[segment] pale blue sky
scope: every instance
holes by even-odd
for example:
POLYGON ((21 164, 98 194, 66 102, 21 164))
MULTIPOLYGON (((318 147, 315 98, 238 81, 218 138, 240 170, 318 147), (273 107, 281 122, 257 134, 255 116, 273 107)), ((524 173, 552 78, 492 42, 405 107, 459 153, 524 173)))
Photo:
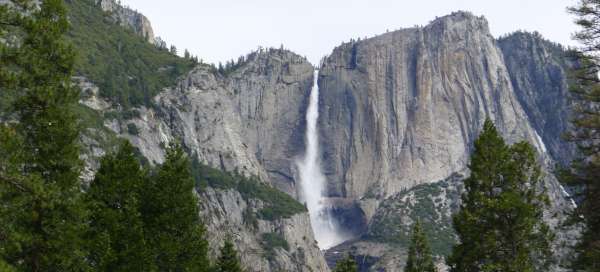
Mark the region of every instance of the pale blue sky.
POLYGON ((496 37, 506 33, 521 29, 531 31, 536 30, 548 39, 564 44, 574 45, 569 36, 576 30, 572 15, 566 13, 566 7, 575 4, 578 0, 375 0, 305 0, 301 1, 279 0, 122 0, 123 3, 144 13, 151 21, 156 34, 171 44, 175 44, 182 53, 184 48, 208 62, 225 61, 247 53, 259 46, 268 47, 278 47, 282 44, 287 48, 301 55, 307 56, 313 64, 342 42, 359 37, 368 37, 401 28, 426 24, 437 16, 442 16, 457 10, 468 10, 477 15, 483 15, 488 19, 492 33, 496 37))

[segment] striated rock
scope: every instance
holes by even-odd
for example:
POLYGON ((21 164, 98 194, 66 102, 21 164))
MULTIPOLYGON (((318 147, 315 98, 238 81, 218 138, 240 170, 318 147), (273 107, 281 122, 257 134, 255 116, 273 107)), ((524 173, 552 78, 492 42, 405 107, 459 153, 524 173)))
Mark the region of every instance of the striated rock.
POLYGON ((176 139, 180 141, 203 161, 212 166, 228 171, 234 171, 257 176, 291 195, 296 195, 294 180, 294 160, 303 150, 304 113, 312 84, 313 68, 305 59, 288 51, 272 49, 266 52, 259 52, 249 55, 245 63, 225 77, 212 71, 209 67, 201 66, 196 68, 175 88, 164 91, 155 98, 156 107, 152 109, 144 108, 139 109, 140 116, 127 121, 121 125, 119 131, 124 131, 126 124, 134 124, 138 129, 139 135, 123 134, 132 141, 150 161, 162 162, 165 146, 176 139))
MULTIPOLYGON (((429 233, 439 238, 434 246, 438 255, 446 254, 454 236, 450 229, 450 215, 458 205, 460 190, 460 173, 465 176, 472 144, 487 117, 492 118, 508 142, 527 140, 537 148, 546 171, 546 184, 552 204, 544 217, 559 234, 555 250, 561 257, 567 253, 563 246, 574 243, 578 234, 575 228, 563 228, 562 222, 573 206, 549 170, 554 161, 567 162, 572 156, 572 147, 558 139, 561 130, 567 127, 566 70, 571 64, 562 57, 563 50, 535 36, 516 34, 497 41, 490 34, 486 20, 466 12, 458 12, 435 20, 425 27, 400 30, 365 40, 343 44, 324 60, 319 75, 321 95, 319 125, 323 167, 327 177, 330 196, 327 203, 341 224, 360 237, 326 252, 330 261, 350 251, 362 257, 361 271, 397 271, 405 261, 407 236, 415 217, 429 220, 429 233)), ((81 82, 86 89, 81 103, 104 115, 103 128, 130 140, 151 163, 162 163, 165 148, 171 142, 180 141, 191 154, 213 167, 255 176, 295 197, 297 170, 294 161, 304 150, 305 113, 313 77, 313 67, 303 58, 289 51, 269 49, 252 53, 235 69, 218 73, 208 66, 198 66, 173 87, 165 90, 154 98, 154 106, 126 112, 97 98, 96 86, 81 82)), ((208 189, 199 193, 202 217, 207 225, 213 257, 226 236, 231 234, 247 268, 253 271, 328 271, 327 266, 313 236, 308 215, 304 213, 273 221, 257 220, 256 225, 249 224, 245 217, 263 206, 260 200, 246 200, 235 190, 208 189), (289 246, 268 247, 268 237, 284 240, 289 246)), ((143 15, 117 5, 113 0, 98 0, 99 5, 122 23, 144 37, 151 37, 151 27, 143 15)), ((103 155, 103 149, 97 148, 113 140, 85 136, 86 160, 103 155)), ((90 165, 85 175, 91 177, 94 165, 90 165)), ((100 135, 112 135, 103 131, 100 135)))
POLYGON ((229 236, 234 241, 246 271, 329 271, 329 270, 313 236, 308 213, 303 213, 295 215, 288 219, 282 219, 275 221, 258 220, 257 226, 252 227, 245 219, 245 213, 254 213, 257 207, 261 206, 260 201, 254 200, 247 202, 236 190, 217 190, 209 188, 204 192, 200 193, 201 214, 207 227, 208 237, 212 259, 216 259, 223 241, 229 236), (274 235, 287 241, 288 248, 276 247, 269 249, 263 235, 274 235))
MULTIPOLYGON (((545 173, 545 185, 552 204, 545 212, 544 218, 557 233, 554 251, 561 260, 570 253, 567 246, 577 240, 577 227, 564 227, 563 223, 574 206, 551 172, 554 157, 561 160, 570 158, 569 152, 560 150, 564 145, 557 136, 566 125, 566 63, 560 50, 535 49, 536 56, 521 48, 522 41, 505 42, 506 56, 489 32, 487 21, 468 12, 458 12, 435 20, 425 27, 400 30, 365 40, 341 44, 322 63, 319 82, 321 92, 320 123, 322 158, 331 196, 352 199, 366 207, 365 216, 369 223, 365 235, 327 252, 354 249, 371 259, 369 266, 360 271, 397 271, 404 261, 395 257, 406 248, 406 235, 416 217, 431 221, 429 233, 437 238, 434 244, 438 255, 448 254, 453 238, 450 215, 459 204, 460 191, 454 173, 468 174, 467 167, 473 143, 480 131, 486 117, 491 117, 507 142, 527 141, 536 147, 545 173), (368 254, 376 248, 386 248, 396 240, 400 251, 389 254, 368 254), (505 61, 519 58, 533 68, 516 68, 505 61), (553 139, 550 148, 546 148, 544 137, 553 139), (426 184, 447 179, 454 180, 449 183, 426 184), (550 104, 558 108, 553 114, 550 104), (544 130, 539 136, 536 129, 544 130)), ((561 267, 554 267, 552 271, 560 271, 561 267)))
POLYGON ((362 41, 347 43, 335 49, 322 65, 319 82, 322 93, 321 119, 319 125, 324 153, 322 159, 332 195, 359 198, 366 196, 379 198, 389 196, 405 188, 446 178, 452 173, 463 170, 467 164, 472 143, 477 136, 486 117, 490 117, 509 141, 528 140, 541 151, 541 146, 513 90, 503 56, 489 32, 487 20, 465 12, 459 12, 435 20, 426 27, 401 30, 362 41))
POLYGON ((575 63, 567 54, 566 49, 560 45, 543 39, 538 33, 517 32, 499 39, 498 44, 503 53, 506 65, 515 92, 532 125, 539 134, 552 158, 564 165, 572 160, 576 151, 576 144, 564 141, 561 137, 563 133, 569 129, 570 112, 569 91, 567 85, 568 70, 574 67, 575 63))
MULTIPOLYGON (((308 98, 312 86, 313 68, 305 59, 288 51, 271 49, 250 54, 235 70, 218 73, 208 66, 201 65, 194 69, 173 88, 167 89, 154 98, 155 106, 138 108, 127 118, 108 118, 103 125, 122 137, 129 139, 152 164, 160 163, 164 161, 165 146, 178 140, 193 155, 206 164, 225 171, 238 172, 248 176, 255 176, 295 197, 296 191, 294 182, 295 158, 303 152, 304 118, 308 98)), ((200 193, 201 214, 208 229, 211 252, 215 257, 226 236, 232 236, 247 271, 329 271, 323 255, 316 243, 307 213, 296 214, 290 218, 272 221, 258 220, 256 225, 248 224, 247 216, 254 216, 263 204, 260 200, 246 200, 235 190, 219 190, 209 188, 200 193), (287 246, 271 246, 270 242, 284 241, 287 246)))
POLYGON ((103 11, 110 13, 115 21, 122 26, 127 27, 134 31, 138 35, 144 38, 149 42, 154 44, 159 42, 160 39, 155 38, 153 29, 149 20, 146 16, 138 12, 127 7, 122 6, 121 4, 116 2, 116 0, 96 0, 96 3, 100 6, 103 11))

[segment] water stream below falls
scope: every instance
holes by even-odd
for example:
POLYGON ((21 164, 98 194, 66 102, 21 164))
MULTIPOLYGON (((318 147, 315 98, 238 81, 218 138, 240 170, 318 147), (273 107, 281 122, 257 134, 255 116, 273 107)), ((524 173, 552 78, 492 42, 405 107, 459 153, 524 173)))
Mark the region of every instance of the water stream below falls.
POLYGON ((326 179, 321 170, 319 155, 319 141, 317 125, 319 114, 319 101, 318 70, 315 70, 314 77, 314 81, 306 116, 307 125, 305 135, 305 144, 306 148, 304 156, 297 164, 300 174, 300 186, 301 190, 300 195, 301 199, 307 206, 310 216, 313 231, 320 248, 324 250, 339 244, 346 240, 345 236, 336 221, 332 216, 330 208, 325 203, 327 194, 326 189, 326 179))

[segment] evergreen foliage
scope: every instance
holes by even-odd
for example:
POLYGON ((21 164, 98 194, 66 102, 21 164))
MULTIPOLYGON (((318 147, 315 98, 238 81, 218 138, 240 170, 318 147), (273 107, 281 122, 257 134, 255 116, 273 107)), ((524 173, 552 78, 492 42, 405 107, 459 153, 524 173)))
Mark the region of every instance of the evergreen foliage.
POLYGON ((426 237, 419 220, 414 224, 413 233, 407 261, 404 271, 407 272, 435 272, 437 271, 434 265, 432 257, 430 248, 426 237))
POLYGON ((173 86, 176 82, 177 78, 191 70, 196 63, 191 59, 182 58, 172 52, 149 43, 146 39, 121 26, 108 14, 102 11, 95 0, 79 0, 75 1, 68 1, 69 18, 73 26, 68 36, 79 54, 76 60, 76 71, 78 75, 85 76, 100 87, 100 95, 127 108, 143 105, 148 106, 152 105, 152 98, 166 87, 173 86))
POLYGON ((90 245, 90 261, 93 268, 98 271, 152 271, 153 267, 148 246, 144 236, 144 227, 141 212, 141 189, 146 179, 135 154, 134 148, 126 140, 117 153, 107 155, 102 159, 100 167, 87 193, 88 207, 90 211, 90 224, 87 238, 90 245))
POLYGON ((142 209, 142 215, 145 227, 145 237, 151 249, 151 253, 159 270, 164 271, 208 271, 209 263, 207 255, 208 245, 204 238, 205 228, 200 219, 196 196, 194 192, 194 183, 190 171, 190 163, 184 152, 180 146, 174 145, 168 148, 164 163, 158 168, 157 172, 143 188, 142 209))
POLYGON ((0 141, 0 233, 0 256, 4 263, 18 271, 81 271, 86 269, 85 254, 82 236, 85 226, 85 216, 79 177, 82 164, 79 158, 79 149, 77 142, 80 132, 72 109, 77 103, 80 91, 72 87, 71 80, 74 64, 74 51, 63 37, 69 27, 65 8, 61 0, 44 0, 36 8, 33 1, 11 1, 11 5, 0 5, 0 40, 7 41, 0 43, 0 83, 3 91, 15 96, 13 108, 17 123, 1 124, 0 141))
POLYGON ((575 55, 580 65, 572 74, 570 84, 572 97, 575 105, 573 109, 575 114, 573 123, 574 129, 568 133, 568 139, 576 143, 580 151, 580 158, 574 161, 568 174, 564 176, 564 180, 570 185, 581 189, 577 197, 583 200, 581 204, 576 211, 585 224, 585 229, 580 242, 577 247, 578 257, 574 264, 574 269, 582 271, 600 271, 600 143, 597 139, 600 139, 600 80, 597 75, 600 70, 600 38, 598 34, 600 30, 600 1, 594 0, 580 0, 576 6, 570 8, 571 13, 577 16, 576 22, 581 29, 573 36, 583 45, 575 55))
POLYGON ((217 261, 217 265, 216 270, 218 272, 240 272, 244 271, 241 266, 237 253, 231 240, 230 239, 226 239, 223 246, 220 250, 220 255, 217 261))
POLYGON ((264 202, 265 206, 257 214, 260 219, 269 220, 275 220, 283 218, 289 218, 294 215, 306 211, 306 207, 287 194, 259 181, 254 177, 245 177, 236 173, 229 173, 204 165, 195 156, 192 160, 192 173, 197 187, 201 189, 207 186, 218 189, 234 189, 238 191, 245 200, 258 199, 264 202))
POLYGON ((520 142, 508 147, 492 123, 488 118, 484 125, 483 131, 476 141, 470 164, 471 175, 464 182, 466 191, 462 197, 461 210, 454 216, 453 221, 459 240, 447 262, 453 271, 499 271, 510 272, 547 271, 551 256, 550 247, 551 235, 548 226, 542 221, 543 205, 547 202, 533 148, 528 143, 520 142))
POLYGON ((265 233, 263 234, 262 235, 262 245, 265 251, 264 255, 267 259, 271 260, 275 255, 276 251, 274 250, 277 248, 281 248, 287 251, 290 249, 289 244, 281 234, 275 233, 265 233))
POLYGON ((337 262, 333 272, 358 272, 358 266, 353 256, 349 254, 349 255, 344 258, 345 259, 340 260, 337 262))

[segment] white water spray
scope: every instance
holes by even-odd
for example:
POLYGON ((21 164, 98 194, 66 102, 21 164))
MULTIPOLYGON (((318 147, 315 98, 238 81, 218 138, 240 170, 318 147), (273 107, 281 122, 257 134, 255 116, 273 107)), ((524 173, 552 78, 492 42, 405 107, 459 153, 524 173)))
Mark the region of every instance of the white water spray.
POLYGON ((300 174, 301 199, 305 202, 309 212, 313 231, 316 239, 321 249, 327 249, 339 244, 346 240, 340 230, 336 222, 332 217, 329 209, 324 202, 327 193, 325 189, 326 180, 321 170, 319 160, 319 144, 317 126, 317 122, 319 114, 319 105, 318 70, 315 70, 314 77, 314 84, 310 96, 310 100, 306 117, 307 124, 305 140, 306 148, 304 158, 297 162, 300 174))

